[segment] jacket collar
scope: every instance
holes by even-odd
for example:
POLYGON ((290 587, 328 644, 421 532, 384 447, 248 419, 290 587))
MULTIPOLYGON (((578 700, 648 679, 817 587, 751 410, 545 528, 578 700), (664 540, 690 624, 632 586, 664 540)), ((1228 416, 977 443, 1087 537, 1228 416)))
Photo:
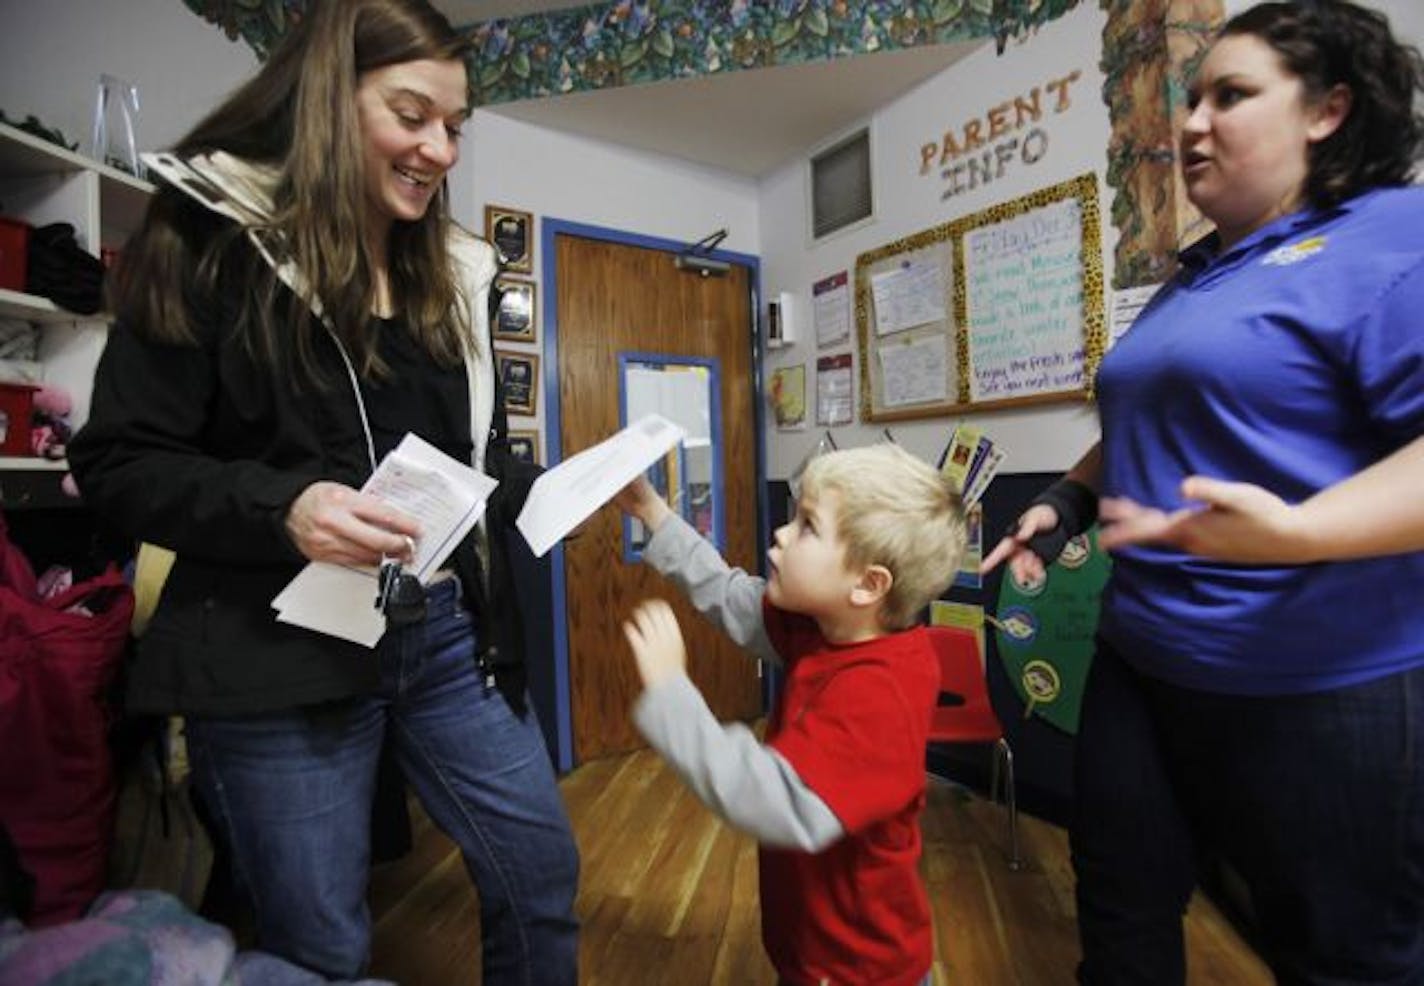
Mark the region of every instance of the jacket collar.
MULTIPOLYGON (((278 169, 219 151, 184 158, 170 152, 144 153, 141 158, 154 175, 209 210, 237 222, 278 278, 309 305, 318 318, 324 317, 320 300, 311 292, 294 263, 278 258, 272 251, 274 234, 268 229, 273 212, 273 199, 280 177, 278 169)), ((448 249, 457 273, 472 332, 464 342, 475 467, 482 468, 485 447, 493 415, 492 396, 494 389, 492 355, 481 341, 488 338, 487 304, 490 286, 497 271, 497 258, 490 244, 452 223, 448 249)))
MULTIPOLYGON (((276 167, 246 160, 222 151, 183 157, 170 152, 145 153, 141 157, 151 172, 207 209, 235 221, 247 231, 250 240, 281 281, 309 304, 316 315, 322 317, 322 304, 308 288, 295 264, 272 253, 275 241, 267 227, 272 220, 274 195, 281 176, 276 167)), ((486 291, 496 272, 497 263, 492 247, 453 224, 448 249, 471 300, 486 291)))
POLYGON ((185 193, 212 211, 222 214, 248 228, 270 222, 279 174, 276 168, 241 159, 222 150, 183 158, 170 152, 144 153, 142 158, 147 167, 176 189, 185 193))
POLYGON ((272 241, 265 228, 272 219, 274 194, 279 178, 276 168, 244 160, 222 151, 184 157, 168 152, 142 154, 144 164, 165 182, 211 211, 233 220, 246 230, 250 241, 282 282, 307 303, 319 318, 323 317, 321 301, 311 291, 294 263, 277 257, 272 251, 272 241))

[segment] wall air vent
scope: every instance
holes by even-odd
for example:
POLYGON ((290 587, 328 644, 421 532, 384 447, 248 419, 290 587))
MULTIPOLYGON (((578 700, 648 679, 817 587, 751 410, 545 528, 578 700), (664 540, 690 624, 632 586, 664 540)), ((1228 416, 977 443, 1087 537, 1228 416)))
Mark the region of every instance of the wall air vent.
POLYGON ((873 211, 869 128, 861 130, 811 157, 812 238, 819 239, 869 217, 873 211))

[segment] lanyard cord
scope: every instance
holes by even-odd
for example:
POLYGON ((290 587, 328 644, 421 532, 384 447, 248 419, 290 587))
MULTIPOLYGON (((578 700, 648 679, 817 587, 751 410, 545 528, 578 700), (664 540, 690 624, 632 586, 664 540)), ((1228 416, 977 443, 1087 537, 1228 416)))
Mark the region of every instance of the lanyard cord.
MULTIPOLYGON (((373 437, 356 373, 354 367, 344 346, 332 327, 329 318, 314 307, 313 312, 318 315, 325 329, 335 345, 341 357, 350 381, 358 408, 367 450, 371 473, 375 472, 377 467, 373 437)), ((261 236, 254 230, 249 230, 249 237, 261 255, 278 275, 293 291, 297 290, 291 281, 282 276, 282 267, 261 236)))
POLYGON ((337 348, 347 372, 355 396, 367 449, 370 466, 373 475, 377 467, 373 437, 358 380, 352 363, 343 344, 329 324, 323 324, 337 348))

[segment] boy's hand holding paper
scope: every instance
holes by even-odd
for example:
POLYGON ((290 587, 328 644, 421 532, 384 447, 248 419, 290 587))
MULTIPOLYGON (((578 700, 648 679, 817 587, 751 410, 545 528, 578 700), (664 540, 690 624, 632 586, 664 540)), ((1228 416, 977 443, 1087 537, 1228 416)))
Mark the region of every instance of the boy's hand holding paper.
POLYGON ((542 556, 556 543, 616 495, 627 484, 646 470, 683 439, 684 430, 660 415, 652 414, 640 419, 606 440, 567 459, 542 474, 534 483, 516 524, 536 556, 542 556))

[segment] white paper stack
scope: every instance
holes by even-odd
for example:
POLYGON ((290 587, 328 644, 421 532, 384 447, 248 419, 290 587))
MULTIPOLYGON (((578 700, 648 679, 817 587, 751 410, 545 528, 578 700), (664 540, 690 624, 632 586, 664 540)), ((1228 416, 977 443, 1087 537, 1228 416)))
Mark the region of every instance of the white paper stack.
MULTIPOLYGON (((416 435, 409 434, 384 458, 362 489, 419 521, 422 533, 409 568, 424 584, 481 517, 497 481, 448 456, 416 435)), ((386 629, 385 617, 375 606, 377 588, 376 569, 348 567, 324 562, 310 562, 272 602, 279 620, 374 648, 386 629)))

